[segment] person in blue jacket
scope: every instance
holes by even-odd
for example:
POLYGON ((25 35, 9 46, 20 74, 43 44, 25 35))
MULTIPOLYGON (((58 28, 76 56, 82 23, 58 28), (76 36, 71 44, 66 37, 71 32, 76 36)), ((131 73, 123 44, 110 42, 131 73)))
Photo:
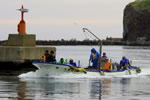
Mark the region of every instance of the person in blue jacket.
POLYGON ((76 62, 73 61, 73 59, 70 59, 69 62, 69 64, 75 67, 77 67, 76 62))
POLYGON ((120 68, 127 69, 125 68, 129 66, 129 61, 125 56, 123 56, 121 61, 120 62, 120 68), (126 66, 127 64, 128 66, 126 66))
POLYGON ((97 52, 95 48, 92 48, 91 51, 90 60, 89 58, 89 63, 92 62, 92 67, 93 69, 97 69, 98 67, 99 56, 100 56, 98 52, 97 52))

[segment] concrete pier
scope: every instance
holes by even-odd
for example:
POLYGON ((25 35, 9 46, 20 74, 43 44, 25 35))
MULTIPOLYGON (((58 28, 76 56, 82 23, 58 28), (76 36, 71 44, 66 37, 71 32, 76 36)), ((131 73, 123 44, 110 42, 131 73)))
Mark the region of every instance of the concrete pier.
POLYGON ((0 46, 0 62, 16 62, 20 63, 29 62, 36 61, 40 61, 43 59, 40 59, 40 56, 44 54, 45 50, 50 50, 48 51, 54 50, 52 51, 56 52, 56 48, 54 47, 22 47, 18 46, 20 47, 14 46, 0 46))
POLYGON ((24 9, 22 4, 22 8, 17 10, 21 11, 21 20, 19 24, 18 25, 18 33, 16 34, 9 34, 8 40, 2 45, 4 46, 0 46, 0 75, 2 71, 3 72, 6 74, 14 74, 14 72, 19 71, 19 73, 15 73, 18 74, 20 74, 20 69, 21 70, 24 72, 26 72, 31 70, 35 70, 38 69, 34 66, 32 64, 33 61, 41 61, 43 60, 39 57, 42 56, 45 52, 45 50, 52 51, 52 49, 55 53, 56 55, 56 48, 54 47, 36 47, 36 35, 34 34, 26 34, 26 29, 25 24, 26 26, 24 19, 24 13, 29 11, 27 10, 29 9, 24 9))
POLYGON ((44 47, 28 46, 0 46, 0 74, 5 75, 19 75, 19 74, 31 71, 34 71, 38 69, 36 67, 32 65, 32 62, 36 61, 41 62, 44 60, 39 57, 42 56, 45 52, 45 50, 51 51, 52 50, 56 53, 56 48, 54 47, 44 47))
POLYGON ((0 46, 0 75, 17 75, 31 71, 34 71, 38 69, 33 65, 32 66, 32 62, 36 61, 40 62, 44 60, 39 57, 44 54, 45 50, 47 50, 51 51, 51 50, 55 51, 56 54, 56 48, 54 47, 29 47, 13 46, 0 46))
POLYGON ((12 62, 23 63, 29 61, 27 62, 38 61, 42 60, 40 58, 41 54, 42 56, 45 52, 45 50, 51 51, 52 49, 55 53, 56 52, 56 48, 54 47, 36 47, 36 36, 33 34, 27 35, 29 34, 9 34, 9 37, 7 41, 4 46, 0 46, 0 62, 12 62))
POLYGON ((43 55, 44 55, 45 51, 46 50, 50 51, 54 51, 56 55, 56 48, 54 47, 36 47, 36 35, 32 34, 28 35, 29 34, 9 34, 8 40, 4 44, 3 46, 0 46, 0 74, 11 75, 19 75, 19 74, 31 71, 34 71, 38 69, 36 67, 32 65, 32 62, 36 61, 40 62, 44 60, 39 57, 43 55))
POLYGON ((35 34, 27 34, 29 35, 23 34, 9 34, 8 40, 6 44, 8 46, 35 46, 36 45, 36 41, 35 43, 36 40, 36 38, 35 34))

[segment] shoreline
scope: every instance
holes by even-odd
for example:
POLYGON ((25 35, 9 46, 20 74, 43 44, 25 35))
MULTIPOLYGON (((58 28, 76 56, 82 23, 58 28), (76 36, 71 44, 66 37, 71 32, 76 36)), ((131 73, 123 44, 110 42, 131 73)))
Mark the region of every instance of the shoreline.
MULTIPOLYGON (((36 43, 36 45, 44 45, 42 46, 51 45, 58 45, 56 46, 63 45, 98 45, 98 41, 96 40, 85 40, 81 41, 77 40, 37 40, 36 43)), ((139 41, 135 42, 131 41, 132 42, 124 41, 119 41, 107 40, 103 40, 102 46, 103 45, 114 45, 129 46, 150 46, 150 42, 148 41, 139 41)), ((5 44, 6 41, 5 40, 1 41, 0 42, 0 46, 6 45, 5 44)))
MULTIPOLYGON (((77 41, 72 41, 68 40, 70 41, 66 41, 56 40, 57 41, 51 40, 52 41, 48 40, 50 41, 42 40, 37 40, 36 43, 36 45, 45 45, 43 46, 48 45, 58 45, 56 46, 63 45, 99 45, 99 42, 94 40, 95 41, 78 41, 76 40, 77 41)), ((103 40, 102 46, 103 45, 114 45, 129 46, 150 46, 150 42, 131 42, 119 41, 115 41, 103 40)))

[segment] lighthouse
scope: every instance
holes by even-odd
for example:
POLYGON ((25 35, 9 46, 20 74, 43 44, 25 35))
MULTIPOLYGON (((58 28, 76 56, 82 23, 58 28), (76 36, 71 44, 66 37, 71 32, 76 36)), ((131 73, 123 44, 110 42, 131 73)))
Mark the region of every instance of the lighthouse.
POLYGON ((21 68, 22 66, 23 70, 26 69, 26 67, 29 68, 34 65, 31 64, 33 63, 31 62, 36 61, 40 62, 41 60, 40 56, 47 50, 56 52, 56 48, 54 47, 37 47, 36 44, 36 34, 32 34, 28 33, 27 35, 26 30, 26 24, 24 20, 24 13, 27 13, 28 11, 28 9, 24 9, 23 5, 22 4, 21 9, 16 9, 19 10, 21 13, 21 19, 18 25, 18 33, 13 33, 9 34, 8 40, 2 44, 4 45, 2 46, 0 46, 0 70, 4 68, 8 70, 9 69, 16 69, 16 70, 21 68), (24 67, 25 64, 25 68, 24 67))
POLYGON ((23 4, 20 10, 19 8, 18 10, 21 11, 21 19, 18 25, 18 33, 21 34, 26 34, 26 24, 24 20, 24 13, 27 13, 28 11, 28 9, 24 9, 23 4))

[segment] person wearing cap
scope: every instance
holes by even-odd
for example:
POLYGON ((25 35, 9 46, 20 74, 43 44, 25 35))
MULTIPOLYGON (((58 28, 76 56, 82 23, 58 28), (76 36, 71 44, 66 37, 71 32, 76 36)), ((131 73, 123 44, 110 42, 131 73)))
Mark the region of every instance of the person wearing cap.
POLYGON ((70 59, 69 62, 69 64, 75 67, 77 67, 76 62, 73 61, 73 59, 70 59))
POLYGON ((91 61, 92 63, 92 67, 93 69, 97 69, 98 68, 98 64, 99 56, 100 56, 98 52, 97 52, 95 48, 92 48, 91 50, 91 54, 89 60, 89 66, 91 61))
POLYGON ((106 58, 105 61, 106 62, 104 68, 103 66, 103 70, 108 72, 112 71, 112 65, 110 63, 108 58, 106 58))
POLYGON ((121 62, 120 60, 120 65, 119 69, 120 67, 119 71, 120 69, 124 70, 122 69, 128 70, 130 76, 131 74, 131 70, 130 72, 129 66, 131 65, 128 59, 124 56, 123 56, 121 62))
POLYGON ((129 60, 124 56, 123 56, 121 61, 120 62, 120 68, 127 69, 125 68, 129 66, 129 60))

